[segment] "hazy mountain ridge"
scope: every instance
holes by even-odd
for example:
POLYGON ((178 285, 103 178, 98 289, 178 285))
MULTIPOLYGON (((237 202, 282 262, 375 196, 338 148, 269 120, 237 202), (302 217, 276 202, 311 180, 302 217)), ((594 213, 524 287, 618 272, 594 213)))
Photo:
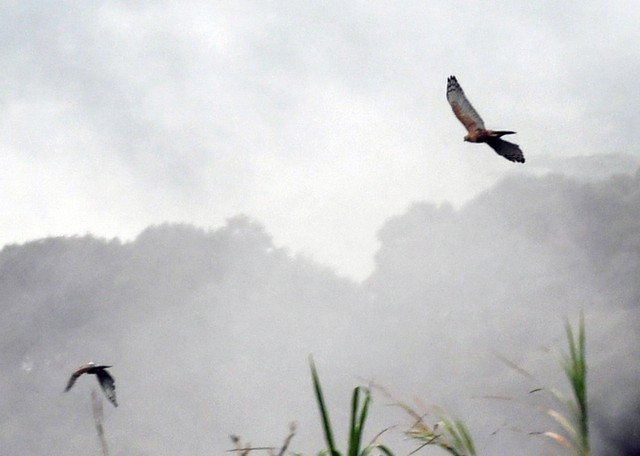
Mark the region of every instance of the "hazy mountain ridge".
MULTIPOLYGON (((639 398, 634 378, 639 374, 640 348, 639 323, 640 286, 634 277, 640 277, 640 172, 588 183, 557 175, 538 177, 516 176, 505 179, 458 210, 446 204, 415 203, 404 214, 391 218, 380 232, 381 247, 376 257, 377 268, 364 285, 376 296, 375 304, 383 309, 390 301, 402 312, 387 322, 386 333, 422 334, 423 345, 397 341, 390 342, 394 350, 429 364, 429 369, 443 374, 430 377, 432 382, 445 382, 447 377, 462 378, 467 397, 508 392, 526 401, 525 379, 516 377, 509 383, 502 380, 510 376, 509 370, 487 354, 504 353, 537 375, 539 382, 565 384, 555 365, 539 365, 545 349, 563 347, 562 318, 576 316, 585 308, 589 330, 591 369, 591 400, 597 406, 593 414, 594 440, 602 443, 602 431, 623 414, 633 412, 628 403, 629 397, 639 398)), ((488 422, 494 405, 468 404, 465 408, 466 415, 478 413, 476 426, 488 422)), ((397 358, 387 364, 390 371, 401 369, 411 361, 397 358)), ((512 422, 525 423, 522 417, 514 416, 512 422)), ((404 389, 413 390, 409 382, 404 389)))
MULTIPOLYGON (((302 366, 294 371, 300 390, 304 389, 306 355, 324 344, 304 344, 305 335, 319 330, 338 338, 340 322, 336 322, 331 310, 361 294, 352 282, 337 277, 329 270, 276 248, 259 224, 241 216, 230 219, 224 228, 208 231, 184 225, 164 225, 147 229, 130 243, 86 237, 53 238, 7 247, 0 253, 0 288, 4 310, 2 346, 3 364, 11 367, 4 372, 6 411, 14 407, 17 414, 2 414, 3 429, 16 429, 2 438, 11 449, 42 453, 51 441, 30 438, 23 429, 55 428, 62 435, 74 436, 85 419, 64 419, 70 403, 84 404, 84 395, 75 391, 62 398, 59 394, 70 368, 89 359, 113 363, 119 394, 125 398, 119 411, 134 403, 137 411, 148 410, 149 416, 133 427, 136 435, 125 436, 124 452, 148 445, 147 438, 140 438, 140 431, 164 436, 165 429, 147 421, 179 398, 177 411, 185 407, 204 411, 215 408, 216 396, 223 395, 235 403, 227 409, 255 406, 249 386, 252 374, 261 383, 261 370, 280 369, 271 379, 278 384, 292 374, 279 365, 267 367, 261 357, 301 348, 302 356, 283 356, 283 362, 302 366), (243 405, 233 391, 244 392, 243 405), (217 369, 236 372, 222 377, 217 369), (137 391, 127 401, 127 391, 137 391)), ((196 437, 197 419, 166 418, 175 429, 185 425, 185 435, 191 435, 197 450, 227 445, 226 434, 244 428, 248 421, 221 429, 214 446, 206 439, 211 429, 196 437)), ((92 444, 91 428, 84 427, 84 444, 92 444)), ((170 449, 160 438, 157 452, 170 449)), ((190 450, 182 441, 175 451, 190 450)), ((272 396, 282 401, 288 395, 284 392, 272 396)), ((346 315, 359 306, 345 305, 346 315)), ((58 448, 61 454, 73 449, 64 445, 58 448)), ((284 430, 292 417, 286 417, 281 424, 284 430)), ((224 423, 234 421, 220 415, 224 423)))
MULTIPOLYGON (((540 429, 533 412, 469 399, 497 392, 526 396, 528 383, 495 360, 497 351, 539 374, 540 382, 563 382, 555 356, 539 349, 564 347, 562 317, 575 318, 584 307, 588 323, 595 444, 600 449, 622 424, 639 399, 634 379, 639 372, 640 172, 587 183, 556 175, 507 178, 457 211, 445 204, 415 203, 405 213, 389 219, 378 235, 381 243, 374 273, 361 286, 338 276, 330 270, 275 246, 260 224, 244 216, 233 217, 220 229, 205 230, 186 225, 163 225, 146 229, 132 243, 84 237, 52 238, 6 247, 0 252, 0 290, 3 312, 0 352, 3 360, 0 441, 13 454, 66 454, 95 446, 93 430, 88 421, 88 394, 92 379, 84 379, 71 393, 60 395, 70 369, 87 360, 113 363, 121 407, 107 411, 107 434, 115 454, 196 454, 229 448, 226 436, 235 431, 257 443, 277 443, 292 419, 302 424, 293 446, 308 451, 319 448, 320 436, 305 363, 308 353, 317 355, 329 395, 344 397, 360 376, 373 379, 402 394, 418 395, 430 402, 444 403, 468 419, 482 455, 512 447, 541 455, 544 446, 520 433, 504 431, 488 439, 489 433, 512 419, 525 428, 540 429)), ((380 407, 376 423, 388 427, 388 408, 380 407)))

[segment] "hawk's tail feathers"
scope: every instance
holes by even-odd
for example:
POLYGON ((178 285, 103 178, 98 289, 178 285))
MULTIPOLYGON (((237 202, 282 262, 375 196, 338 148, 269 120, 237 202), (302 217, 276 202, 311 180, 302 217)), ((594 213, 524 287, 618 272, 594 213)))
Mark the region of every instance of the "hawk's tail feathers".
POLYGON ((508 160, 514 162, 524 163, 525 159, 521 150, 517 144, 514 144, 499 138, 490 138, 487 143, 494 151, 508 160))

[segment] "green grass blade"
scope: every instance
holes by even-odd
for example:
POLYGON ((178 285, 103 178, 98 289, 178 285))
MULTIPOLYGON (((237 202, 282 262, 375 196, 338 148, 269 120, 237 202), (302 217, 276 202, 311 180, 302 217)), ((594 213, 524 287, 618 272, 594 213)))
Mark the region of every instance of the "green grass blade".
POLYGON ((577 336, 567 321, 565 326, 569 347, 569 355, 564 357, 563 366, 564 370, 572 388, 575 400, 575 404, 572 408, 574 418, 578 432, 577 441, 579 454, 582 456, 590 454, 589 441, 587 389, 586 335, 584 321, 584 314, 581 313, 577 336))
POLYGON ((364 388, 365 394, 365 398, 364 402, 360 411, 360 415, 358 425, 358 452, 354 453, 355 455, 359 455, 359 448, 360 448, 364 432, 365 425, 368 413, 369 406, 371 402, 371 394, 369 388, 364 388))
POLYGON ((357 456, 361 455, 360 449, 362 444, 362 440, 370 402, 371 402, 371 396, 370 391, 366 388, 360 386, 354 389, 352 398, 351 421, 348 454, 350 456, 357 456), (364 392, 365 397, 361 406, 360 403, 361 392, 364 392))
POLYGON ((316 397, 320 411, 325 437, 329 452, 331 456, 340 456, 340 453, 336 449, 335 443, 330 422, 327 408, 324 399, 318 374, 312 357, 310 355, 309 359, 313 382, 316 397))
POLYGON ((351 420, 349 432, 348 455, 351 456, 357 456, 359 451, 360 439, 359 425, 358 414, 359 405, 360 387, 356 387, 353 392, 352 398, 351 411, 351 420))
POLYGON ((476 454, 474 443, 470 433, 466 425, 460 420, 456 420, 455 423, 461 437, 462 444, 464 449, 465 447, 471 456, 476 454))

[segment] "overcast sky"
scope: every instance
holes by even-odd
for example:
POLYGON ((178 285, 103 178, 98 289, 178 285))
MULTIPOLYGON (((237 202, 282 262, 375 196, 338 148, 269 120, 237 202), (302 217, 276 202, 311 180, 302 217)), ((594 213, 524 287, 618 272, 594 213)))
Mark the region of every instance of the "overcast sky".
POLYGON ((634 1, 509 2, 421 1, 392 2, 202 1, 131 1, 58 2, 6 0, 0 6, 0 199, 0 245, 52 235, 93 234, 131 239, 148 225, 177 220, 211 228, 242 212, 262 221, 278 244, 309 255, 358 280, 371 272, 377 232, 388 217, 402 212, 414 201, 464 203, 508 173, 544 172, 555 167, 553 158, 622 153, 640 159, 635 136, 640 74, 640 6, 634 1), (489 128, 513 129, 528 161, 523 165, 509 163, 484 146, 463 143, 464 129, 453 116, 445 98, 446 77, 454 73, 489 128))

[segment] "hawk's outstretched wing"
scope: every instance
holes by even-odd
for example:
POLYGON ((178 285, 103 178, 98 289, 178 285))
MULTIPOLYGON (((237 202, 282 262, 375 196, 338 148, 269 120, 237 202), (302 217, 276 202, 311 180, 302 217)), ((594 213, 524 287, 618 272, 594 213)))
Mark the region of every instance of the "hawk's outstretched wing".
POLYGON ((78 377, 79 377, 83 374, 88 372, 89 370, 95 366, 93 363, 88 363, 80 367, 73 372, 69 379, 66 387, 64 391, 66 392, 68 391, 72 388, 76 381, 78 377))
POLYGON ((518 145, 501 139, 502 138, 490 138, 485 142, 500 155, 513 162, 525 163, 524 155, 518 145))
POLYGON ((485 130, 484 122, 477 112, 466 97, 455 76, 449 76, 447 83, 447 99, 452 108, 455 115, 470 133, 479 129, 481 130, 485 130))
POLYGON ((65 389, 64 391, 66 392, 70 390, 73 386, 75 382, 80 375, 82 375, 82 372, 74 372, 69 379, 65 389))
POLYGON ((116 398, 115 387, 115 382, 112 376, 104 369, 100 369, 95 373, 102 388, 107 398, 112 402, 114 406, 118 406, 116 398))

